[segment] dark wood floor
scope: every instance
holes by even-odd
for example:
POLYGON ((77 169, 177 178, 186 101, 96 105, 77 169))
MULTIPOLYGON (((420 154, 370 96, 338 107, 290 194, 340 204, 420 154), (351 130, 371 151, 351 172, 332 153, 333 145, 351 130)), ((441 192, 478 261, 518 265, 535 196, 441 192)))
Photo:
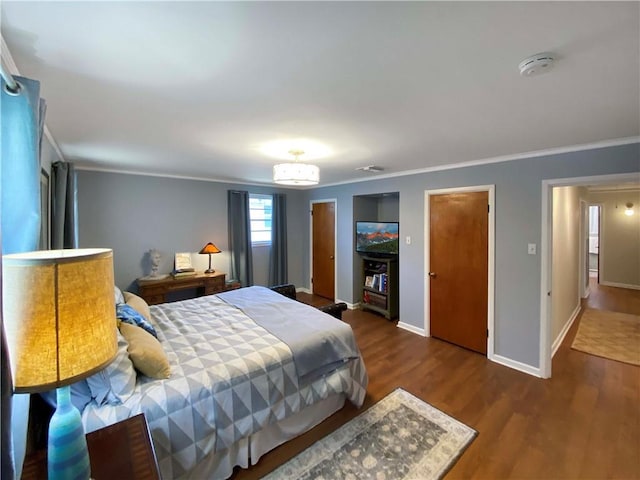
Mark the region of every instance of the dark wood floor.
MULTIPOLYGON (((543 380, 491 362, 480 355, 435 339, 424 338, 396 327, 395 323, 373 314, 356 310, 344 312, 344 320, 352 326, 370 376, 367 399, 361 411, 348 405, 314 429, 267 454, 251 469, 238 471, 234 478, 239 480, 259 478, 374 404, 397 387, 401 387, 477 430, 479 434, 447 476, 447 480, 467 478, 490 479, 553 479, 605 478, 640 479, 640 367, 592 356, 569 348, 580 320, 575 322, 553 360, 553 379, 543 380)), ((597 286, 594 282, 586 306, 640 315, 640 291, 597 286)), ((301 299, 320 306, 325 300, 300 294, 301 299)))

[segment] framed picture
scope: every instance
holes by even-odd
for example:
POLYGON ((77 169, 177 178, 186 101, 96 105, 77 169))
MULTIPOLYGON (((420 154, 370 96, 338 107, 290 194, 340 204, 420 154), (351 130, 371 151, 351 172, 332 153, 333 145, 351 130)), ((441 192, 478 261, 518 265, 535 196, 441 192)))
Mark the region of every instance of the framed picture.
POLYGON ((40 194, 41 216, 40 233, 39 250, 49 250, 51 245, 50 237, 50 207, 49 174, 43 169, 41 169, 40 176, 40 194))
POLYGON ((191 259, 191 254, 187 252, 183 253, 175 253, 175 272, 179 273, 182 272, 190 272, 194 271, 191 259))
POLYGON ((370 288, 373 287, 373 283, 374 279, 373 276, 366 276, 365 281, 365 286, 370 288))

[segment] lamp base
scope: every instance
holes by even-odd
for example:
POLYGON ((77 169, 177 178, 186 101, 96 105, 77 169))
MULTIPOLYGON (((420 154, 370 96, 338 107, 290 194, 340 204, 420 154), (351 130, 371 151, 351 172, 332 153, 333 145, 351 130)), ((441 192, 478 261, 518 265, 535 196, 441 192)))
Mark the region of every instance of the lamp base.
POLYGON ((48 480, 69 479, 90 479, 90 463, 85 435, 83 429, 80 413, 71 402, 70 395, 70 386, 66 386, 57 389, 57 407, 50 421, 48 440, 48 480))
POLYGON ((215 270, 212 268, 210 268, 204 271, 205 274, 211 274, 215 273, 215 270))

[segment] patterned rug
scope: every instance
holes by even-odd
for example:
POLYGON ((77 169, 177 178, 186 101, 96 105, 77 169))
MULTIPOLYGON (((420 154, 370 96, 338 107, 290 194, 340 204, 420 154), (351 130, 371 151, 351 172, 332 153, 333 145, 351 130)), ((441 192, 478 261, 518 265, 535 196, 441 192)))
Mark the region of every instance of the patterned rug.
POLYGON ((364 479, 386 480, 407 479, 440 479, 447 473, 478 433, 474 430, 401 389, 397 389, 370 408, 265 477, 269 480, 292 479, 343 479, 347 480, 364 479))
POLYGON ((579 328, 572 345, 573 349, 606 358, 636 365, 640 365, 640 316, 615 312, 591 309, 585 309, 580 320, 579 328))

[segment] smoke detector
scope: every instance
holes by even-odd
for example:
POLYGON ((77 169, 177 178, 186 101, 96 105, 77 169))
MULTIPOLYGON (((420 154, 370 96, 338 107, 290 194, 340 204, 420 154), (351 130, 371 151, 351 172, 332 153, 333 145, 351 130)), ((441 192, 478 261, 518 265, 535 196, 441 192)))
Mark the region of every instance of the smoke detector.
POLYGON ((552 68, 554 60, 554 55, 548 52, 536 54, 525 59, 519 63, 520 75, 528 77, 538 75, 547 72, 552 68))
POLYGON ((374 165, 370 165, 368 166, 367 166, 356 168, 356 170, 368 172, 373 172, 375 173, 384 171, 384 168, 379 166, 374 165))

